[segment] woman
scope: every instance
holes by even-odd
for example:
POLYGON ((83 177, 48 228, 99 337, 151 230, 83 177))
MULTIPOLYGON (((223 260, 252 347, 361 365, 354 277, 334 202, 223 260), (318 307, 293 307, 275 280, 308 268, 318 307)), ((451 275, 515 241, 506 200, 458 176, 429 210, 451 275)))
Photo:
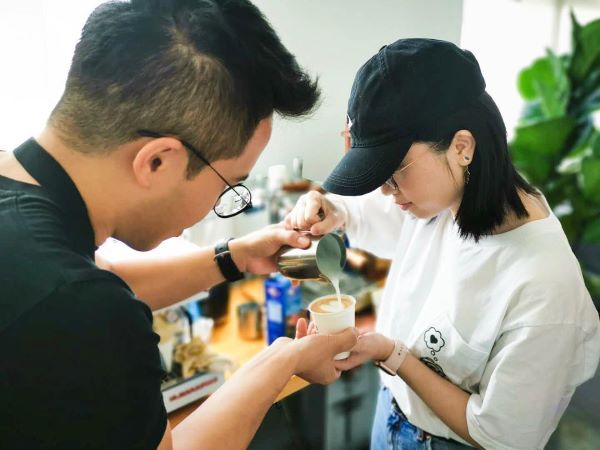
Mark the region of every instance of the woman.
POLYGON ((322 234, 344 226, 352 244, 393 260, 379 311, 375 333, 363 334, 350 357, 337 366, 344 371, 373 359, 383 372, 372 436, 372 449, 470 448, 517 449, 543 448, 555 428, 576 387, 594 375, 600 355, 600 332, 598 315, 583 282, 580 269, 559 222, 541 195, 517 173, 508 155, 505 126, 496 105, 485 91, 485 83, 474 55, 447 42, 423 39, 406 39, 384 47, 358 70, 349 101, 347 122, 352 146, 325 182, 327 197, 313 191, 303 196, 286 219, 286 226, 322 234))

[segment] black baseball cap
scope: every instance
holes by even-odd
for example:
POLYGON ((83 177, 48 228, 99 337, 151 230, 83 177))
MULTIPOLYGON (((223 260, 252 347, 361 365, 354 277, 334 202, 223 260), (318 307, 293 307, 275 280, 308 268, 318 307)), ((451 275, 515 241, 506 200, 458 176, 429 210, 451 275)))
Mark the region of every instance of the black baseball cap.
POLYGON ((485 83, 478 63, 472 53, 446 41, 430 39, 402 39, 383 47, 359 69, 353 84, 348 105, 347 120, 352 146, 325 181, 323 187, 330 192, 342 195, 353 196, 365 194, 383 185, 399 166, 413 142, 417 141, 420 134, 445 117, 458 111, 468 103, 477 99, 485 92, 485 83))

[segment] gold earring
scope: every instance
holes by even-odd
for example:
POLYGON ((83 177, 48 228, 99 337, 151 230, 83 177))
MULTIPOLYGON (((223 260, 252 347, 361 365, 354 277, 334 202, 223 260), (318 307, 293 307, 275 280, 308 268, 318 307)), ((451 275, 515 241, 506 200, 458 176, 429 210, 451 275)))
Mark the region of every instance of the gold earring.
POLYGON ((470 174, 469 167, 468 164, 465 168, 464 179, 465 186, 466 185, 469 183, 470 179, 470 174))

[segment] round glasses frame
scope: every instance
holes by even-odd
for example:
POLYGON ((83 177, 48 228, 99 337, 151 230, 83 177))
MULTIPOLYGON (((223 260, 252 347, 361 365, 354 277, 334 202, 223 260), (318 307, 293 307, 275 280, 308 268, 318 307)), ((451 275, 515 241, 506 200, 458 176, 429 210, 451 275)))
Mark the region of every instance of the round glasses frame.
POLYGON ((188 142, 174 135, 163 134, 148 130, 138 130, 137 134, 143 137, 159 138, 164 137, 172 137, 179 140, 183 145, 195 155, 215 173, 227 186, 227 187, 218 197, 213 209, 216 215, 221 218, 228 218, 233 217, 251 208, 252 208, 252 199, 250 190, 244 185, 240 183, 235 185, 231 185, 210 163, 202 154, 201 152, 188 142), (228 204, 231 209, 225 209, 228 204))

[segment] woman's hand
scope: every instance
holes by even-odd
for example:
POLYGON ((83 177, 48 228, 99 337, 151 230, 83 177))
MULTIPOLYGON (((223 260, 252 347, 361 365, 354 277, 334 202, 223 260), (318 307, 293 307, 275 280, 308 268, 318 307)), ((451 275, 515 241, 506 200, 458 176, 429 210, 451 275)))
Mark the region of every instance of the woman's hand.
POLYGON ((377 361, 384 361, 389 357, 394 349, 394 341, 391 339, 379 333, 373 332, 367 332, 359 336, 356 346, 352 349, 349 357, 344 360, 336 361, 335 365, 338 370, 345 371, 359 366, 368 361, 374 360, 377 361))
POLYGON ((283 344, 288 343, 295 353, 296 358, 294 373, 310 383, 330 384, 339 378, 341 371, 336 366, 335 355, 341 352, 348 351, 354 347, 357 341, 358 331, 352 327, 336 334, 328 335, 322 335, 316 334, 313 324, 307 328, 306 320, 302 318, 297 321, 295 339, 292 341, 287 338, 279 338, 273 345, 282 345, 281 340, 285 340, 283 344))
POLYGON ((231 255, 236 265, 241 272, 248 272, 260 275, 274 272, 278 270, 276 260, 277 254, 283 246, 290 246, 300 248, 307 248, 310 244, 310 240, 299 232, 284 228, 281 224, 274 224, 241 237, 231 240, 229 244, 231 255))
POLYGON ((312 235, 323 235, 331 231, 344 225, 346 221, 345 213, 342 209, 338 207, 324 195, 316 191, 310 191, 299 198, 295 206, 290 213, 288 213, 284 220, 284 224, 287 229, 309 230, 312 235))
MULTIPOLYGON (((359 335, 356 345, 352 348, 350 356, 344 360, 335 361, 335 368, 340 371, 346 371, 361 365, 364 363, 372 360, 377 361, 385 361, 391 354, 394 349, 395 344, 393 340, 379 333, 373 332, 366 332, 359 335)), ((305 319, 299 319, 296 325, 296 339, 311 335, 317 334, 316 328, 313 321, 307 326, 305 319)))

